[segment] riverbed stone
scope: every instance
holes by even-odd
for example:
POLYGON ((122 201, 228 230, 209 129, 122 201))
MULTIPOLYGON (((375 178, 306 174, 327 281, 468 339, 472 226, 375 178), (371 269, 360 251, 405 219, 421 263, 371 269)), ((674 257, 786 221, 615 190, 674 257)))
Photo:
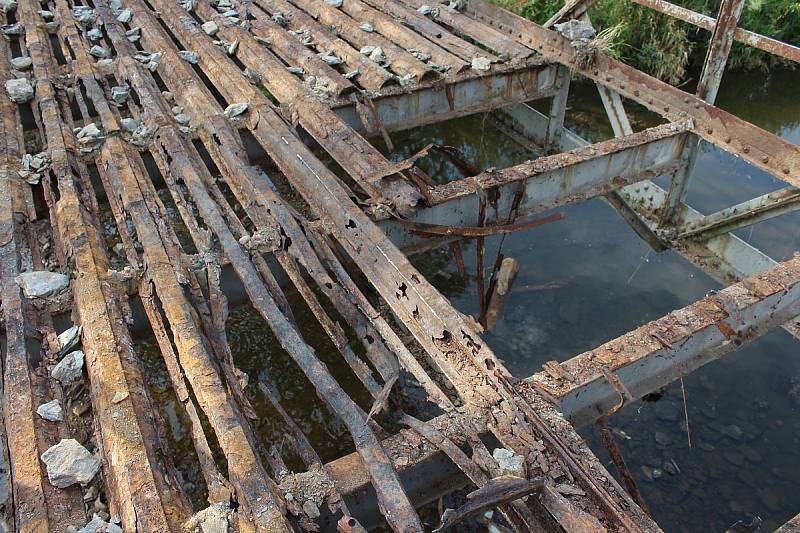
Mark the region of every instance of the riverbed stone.
POLYGON ((37 414, 47 421, 55 422, 63 420, 63 410, 58 400, 55 399, 51 401, 40 405, 37 409, 37 414))
POLYGON ((51 369, 51 376, 59 381, 64 386, 68 385, 81 377, 84 364, 84 353, 78 350, 68 354, 57 364, 51 369))
POLYGON ((27 272, 19 275, 14 279, 22 289, 27 298, 42 298, 61 291, 65 289, 69 286, 69 278, 65 275, 57 272, 41 271, 27 272))
POLYGON ((47 468, 48 478, 51 484, 59 488, 64 488, 77 483, 84 486, 90 482, 100 469, 100 461, 75 439, 62 439, 58 444, 51 447, 42 454, 41 458, 47 468))
POLYGON ((6 81, 5 87, 10 99, 14 102, 20 104, 24 103, 32 99, 34 95, 34 88, 30 81, 25 78, 20 78, 18 79, 11 79, 6 81))

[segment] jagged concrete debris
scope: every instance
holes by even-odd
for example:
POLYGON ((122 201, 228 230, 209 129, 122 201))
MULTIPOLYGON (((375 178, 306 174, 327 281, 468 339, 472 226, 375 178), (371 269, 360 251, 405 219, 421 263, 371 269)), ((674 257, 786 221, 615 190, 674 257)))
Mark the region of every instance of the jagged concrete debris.
POLYGON ((119 104, 124 104, 128 99, 130 95, 130 87, 126 86, 114 86, 111 90, 111 96, 113 101, 119 104))
POLYGON ((91 521, 84 526, 84 527, 77 531, 77 533, 123 533, 123 529, 115 524, 104 521, 101 517, 95 514, 91 521))
POLYGON ((177 123, 181 125, 182 126, 188 126, 190 122, 190 118, 185 114, 184 113, 180 113, 174 116, 174 117, 177 123))
POLYGON ((348 80, 350 80, 354 78, 359 75, 359 70, 355 69, 344 74, 344 78, 348 80))
POLYGON ((139 40, 141 36, 141 28, 139 27, 134 27, 127 31, 126 30, 126 35, 127 39, 131 42, 135 42, 139 40))
POLYGON ((14 279, 21 288, 27 298, 42 298, 61 291, 65 289, 69 286, 69 278, 65 275, 57 272, 39 271, 22 273, 14 279))
POLYGON ((152 136, 155 131, 155 128, 150 128, 144 125, 139 125, 133 132, 130 141, 132 145, 143 147, 148 145, 152 136))
POLYGON ((364 22, 360 24, 359 28, 363 31, 369 33, 370 33, 374 32, 374 28, 371 24, 367 22, 364 22))
POLYGON ((228 533, 232 515, 232 511, 227 503, 220 502, 212 505, 198 512, 183 524, 183 530, 192 533, 228 533))
POLYGON ((59 354, 62 355, 68 352, 77 345, 80 340, 82 332, 82 326, 74 325, 58 335, 60 350, 59 354))
POLYGON ((110 53, 107 49, 100 45, 93 45, 89 50, 90 55, 99 59, 105 59, 110 58, 110 53))
POLYGON ((280 12, 277 12, 272 15, 271 19, 277 24, 282 27, 284 27, 288 25, 288 20, 284 14, 280 12))
POLYGON ((5 35, 10 36, 17 35, 21 35, 23 32, 22 26, 18 23, 14 23, 12 24, 7 24, 0 27, 0 31, 5 35))
POLYGON ((140 126, 140 122, 136 119, 132 118, 123 118, 120 122, 121 127, 129 132, 133 132, 140 126))
POLYGON ((298 75, 303 75, 305 72, 303 68, 301 67, 293 66, 289 66, 291 67, 287 67, 287 71, 293 74, 298 75))
POLYGON ((227 46, 226 50, 227 54, 231 56, 235 55, 239 45, 239 39, 235 40, 227 46))
POLYGON ((21 168, 18 172, 18 175, 31 185, 35 185, 39 183, 44 172, 49 168, 50 160, 49 155, 43 152, 35 155, 25 154, 21 159, 21 168))
POLYGON ((526 476, 525 458, 505 448, 496 448, 493 452, 492 456, 497 462, 503 474, 523 478, 527 477, 526 476))
POLYGON ((0 12, 6 13, 10 13, 15 11, 17 7, 17 4, 15 0, 0 0, 0 12))
POLYGON ((421 5, 417 10, 417 12, 424 16, 428 16, 434 12, 434 8, 428 5, 421 5))
POLYGON ((87 32, 87 36, 89 40, 94 42, 97 41, 101 40, 103 38, 103 34, 101 30, 99 28, 95 27, 96 28, 93 28, 87 32))
POLYGON ((64 356, 62 360, 51 369, 51 376, 59 381, 64 386, 68 385, 82 376, 82 372, 85 357, 82 351, 79 350, 71 352, 64 356))
POLYGON ((47 10, 39 10, 38 12, 39 16, 43 18, 46 21, 51 21, 54 19, 54 15, 51 11, 47 10))
POLYGON ((115 64, 113 59, 109 58, 105 58, 97 61, 95 65, 100 72, 105 76, 110 76, 114 74, 115 70, 115 64))
POLYGON ((34 95, 34 88, 30 81, 25 78, 20 78, 18 79, 11 79, 6 81, 5 87, 10 99, 14 102, 20 104, 25 103, 32 99, 34 95))
POLYGON ((20 71, 24 71, 28 69, 32 66, 32 61, 30 57, 18 57, 11 59, 11 65, 13 69, 20 71))
POLYGON ((93 122, 79 129, 76 133, 76 138, 78 139, 78 143, 82 146, 82 150, 90 150, 100 143, 105 137, 103 133, 94 122, 93 122))
POLYGON ((77 483, 84 486, 90 482, 100 469, 100 461, 75 439, 62 439, 58 444, 51 447, 42 454, 41 458, 47 468, 48 478, 51 484, 59 488, 64 488, 77 483))
POLYGON ((63 420, 63 410, 58 400, 56 399, 40 405, 37 409, 37 414, 44 419, 48 421, 55 422, 63 420))
POLYGON ((330 6, 337 8, 341 7, 343 3, 343 0, 325 0, 325 3, 330 6))
POLYGON ((248 67, 244 72, 245 77, 252 83, 259 84, 263 82, 262 76, 258 72, 253 69, 248 67))
POLYGON ((331 52, 326 52, 328 53, 323 53, 318 56, 329 65, 334 66, 342 64, 344 61, 331 52))
POLYGON ((219 28, 216 22, 212 21, 207 21, 201 25, 201 29, 208 35, 213 37, 219 32, 219 28))
POLYGON ((117 17, 117 21, 123 24, 127 24, 131 22, 133 14, 130 8, 124 8, 117 17))
POLYGON ((563 23, 554 25, 554 28, 566 38, 571 41, 584 40, 588 40, 592 39, 596 36, 596 32, 591 23, 585 21, 581 21, 573 19, 563 23))
POLYGON ((249 108, 249 103, 235 103, 228 105, 224 111, 225 116, 229 118, 233 118, 241 115, 246 112, 249 108))
POLYGON ((486 57, 476 57, 472 59, 471 66, 472 69, 478 71, 486 71, 490 70, 491 66, 491 60, 486 57))
POLYGON ((86 27, 90 26, 94 24, 96 20, 96 14, 94 10, 86 6, 75 6, 72 11, 73 17, 77 22, 86 27))
POLYGON ((177 52, 181 58, 191 64, 197 64, 199 61, 199 54, 196 52, 184 50, 177 52))

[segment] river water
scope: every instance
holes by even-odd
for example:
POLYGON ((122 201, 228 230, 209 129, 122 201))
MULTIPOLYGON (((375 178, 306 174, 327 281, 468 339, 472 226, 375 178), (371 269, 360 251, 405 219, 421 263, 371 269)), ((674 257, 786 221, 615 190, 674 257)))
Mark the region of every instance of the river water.
MULTIPOLYGON (((781 329, 685 377, 684 384, 692 446, 688 442, 680 385, 669 385, 658 398, 630 404, 610 420, 625 457, 656 520, 665 531, 723 531, 733 523, 759 515, 768 531, 800 511, 800 360, 797 341, 781 329)), ((565 220, 506 237, 501 252, 520 261, 520 271, 497 329, 484 337, 515 376, 524 377, 540 370, 546 360, 565 360, 706 295, 720 285, 673 252, 654 253, 610 207, 598 199, 561 209, 565 220)), ((265 448, 284 445, 278 418, 255 387, 257 377, 280 383, 285 405, 308 435, 324 461, 352 451, 352 444, 343 426, 314 395, 309 384, 278 345, 261 319, 249 307, 231 311, 227 331, 237 365, 252 377, 247 392, 261 418, 253 424, 265 448)), ((724 79, 717 105, 795 143, 800 143, 800 72, 779 71, 771 74, 730 74, 724 79)), ((510 166, 537 155, 493 129, 480 115, 393 135, 397 158, 407 157, 431 141, 457 147, 479 169, 510 166)), ((782 184, 721 151, 705 145, 687 201, 707 213, 777 188, 782 184)), ((196 506, 202 506, 203 494, 184 414, 174 398, 152 341, 144 340, 139 345, 149 370, 150 383, 167 425, 178 462, 196 506)), ((464 313, 477 314, 474 244, 462 244, 468 274, 459 274, 448 247, 413 257, 414 264, 464 313)), ((612 137, 594 86, 573 83, 566 124, 592 143, 612 137)), ((798 247, 800 226, 794 214, 738 232, 740 236, 778 260, 788 258, 798 247)), ((307 339, 364 408, 369 409, 369 400, 321 331, 307 339)), ((460 176, 456 168, 435 156, 421 164, 440 183, 460 176)), ((657 124, 659 118, 635 105, 627 105, 635 130, 657 124)), ((592 426, 580 431, 604 462, 608 458, 592 426)), ((487 265, 491 265, 500 238, 487 239, 487 265)), ((300 304, 298 320, 311 323, 313 316, 300 304)))

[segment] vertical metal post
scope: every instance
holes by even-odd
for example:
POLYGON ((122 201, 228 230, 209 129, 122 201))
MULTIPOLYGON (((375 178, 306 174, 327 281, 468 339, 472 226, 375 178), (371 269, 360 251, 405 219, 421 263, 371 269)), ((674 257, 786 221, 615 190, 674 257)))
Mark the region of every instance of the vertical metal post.
POLYGON ((560 145, 562 132, 571 77, 571 72, 568 66, 559 65, 556 74, 556 87, 557 91, 553 98, 549 113, 548 125, 545 143, 547 149, 558 149, 560 145))
MULTIPOLYGON (((700 80, 696 94, 712 105, 715 101, 733 41, 733 36, 743 9, 745 0, 723 0, 718 15, 714 31, 712 35, 700 80)), ((685 198, 690 180, 699 154, 700 139, 696 138, 687 145, 686 160, 686 165, 675 174, 670 184, 668 195, 661 218, 661 225, 668 225, 674 221, 678 208, 685 198)))

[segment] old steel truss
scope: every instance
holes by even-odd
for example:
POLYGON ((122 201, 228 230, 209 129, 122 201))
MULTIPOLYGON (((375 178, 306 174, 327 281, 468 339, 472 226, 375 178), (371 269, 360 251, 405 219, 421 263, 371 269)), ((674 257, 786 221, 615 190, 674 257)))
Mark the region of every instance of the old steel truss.
MULTIPOLYGON (((798 61, 798 48, 736 28, 742 2, 725 0, 716 21, 658 0, 636 2, 714 31, 698 96, 687 94, 594 51, 589 58, 564 36, 480 0, 429 5, 419 0, 1 0, 5 38, 0 42, 2 131, 0 135, 0 285, 6 341, 3 365, 4 452, 11 497, 9 519, 15 531, 65 531, 89 522, 80 485, 56 488, 41 454, 73 435, 98 452, 103 479, 95 482, 125 531, 179 531, 216 518, 238 531, 355 530, 384 522, 397 532, 423 531, 415 506, 469 482, 477 489, 470 503, 447 520, 495 507, 517 531, 657 531, 658 527, 598 462, 572 428, 610 412, 620 399, 638 397, 780 325, 795 333, 800 306, 800 261, 776 263, 729 232, 795 209, 800 175, 799 148, 713 106, 732 39, 798 61), (520 218, 603 195, 652 246, 674 248, 731 287, 597 348, 520 382, 510 376, 470 322, 427 282, 401 251, 535 226, 520 218), (324 464, 282 403, 280 386, 261 381, 257 388, 272 404, 307 472, 290 474, 278 449, 256 439, 246 377, 234 364, 225 330, 229 301, 242 296, 222 291, 224 277, 237 279, 236 285, 352 437, 356 453, 324 464), (522 142, 563 152, 437 186, 410 160, 392 162, 365 139, 381 136, 391 151, 391 132, 482 111, 522 142), (193 515, 148 391, 131 332, 150 329, 154 334, 176 396, 185 410, 211 509, 193 515), (682 202, 701 138, 786 181, 788 188, 703 216, 682 202), (595 80, 617 137, 591 146, 562 126, 572 72, 595 80), (295 290, 372 400, 371 406, 355 402, 308 344, 283 290, 295 290), (66 311, 78 325, 89 387, 56 381, 47 373, 64 352, 54 325, 66 311), (52 269, 69 277, 69 292, 34 299, 21 294, 19 274, 52 269), (633 133, 620 97, 629 98, 665 116, 667 124, 633 133), (36 414, 48 399, 65 401, 84 394, 92 409, 51 423, 36 414), (489 437, 522 463, 512 476, 486 448, 489 437), (286 483, 324 486, 320 502, 287 496, 286 483), (424 392, 426 408, 401 400, 400 374, 424 392), (180 240, 158 191, 166 191, 190 238, 180 240), (100 207, 108 205, 119 242, 109 249, 100 207), (525 103, 552 96, 551 112, 543 116, 525 103), (344 172, 336 174, 317 157, 321 150, 344 172), (251 163, 254 145, 267 162, 261 170, 251 163), (671 176, 669 192, 651 183, 658 176, 671 176), (423 422, 411 411, 442 413, 423 422), (389 437, 385 427, 408 427, 389 437)), ((550 23, 585 16, 591 1, 571 1, 550 23)))

